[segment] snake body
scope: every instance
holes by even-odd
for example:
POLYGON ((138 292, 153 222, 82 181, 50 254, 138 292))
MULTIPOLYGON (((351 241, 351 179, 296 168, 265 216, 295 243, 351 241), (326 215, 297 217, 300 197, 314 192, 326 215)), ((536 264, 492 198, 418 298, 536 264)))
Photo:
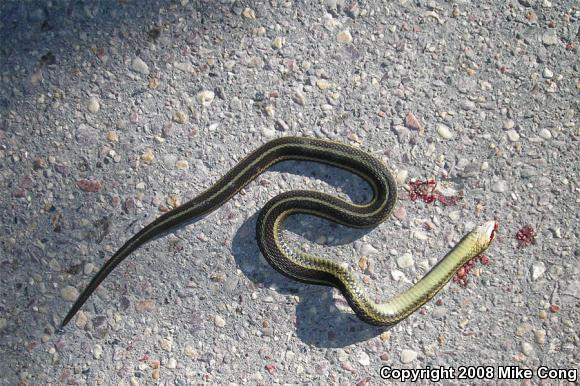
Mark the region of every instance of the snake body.
POLYGON ((282 237, 283 221, 291 215, 299 213, 315 215, 351 227, 364 228, 377 226, 389 216, 397 200, 397 187, 393 176, 382 162, 363 150, 344 144, 325 140, 301 137, 285 137, 270 141, 249 154, 207 190, 188 202, 162 215, 143 228, 126 242, 103 266, 80 295, 62 322, 61 329, 68 323, 98 286, 120 262, 142 245, 179 225, 213 212, 269 167, 279 162, 287 160, 307 160, 332 165, 349 171, 363 178, 372 187, 373 197, 368 203, 358 205, 321 192, 297 190, 283 193, 271 199, 260 213, 257 223, 257 241, 262 254, 274 269, 290 278, 307 283, 332 286, 340 290, 358 317, 362 320, 373 325, 384 326, 395 324, 411 314, 437 294, 452 277, 467 261, 483 252, 495 237, 497 223, 490 221, 468 233, 456 246, 415 285, 386 303, 378 304, 369 299, 357 281, 351 269, 332 260, 313 256, 289 246, 282 237))

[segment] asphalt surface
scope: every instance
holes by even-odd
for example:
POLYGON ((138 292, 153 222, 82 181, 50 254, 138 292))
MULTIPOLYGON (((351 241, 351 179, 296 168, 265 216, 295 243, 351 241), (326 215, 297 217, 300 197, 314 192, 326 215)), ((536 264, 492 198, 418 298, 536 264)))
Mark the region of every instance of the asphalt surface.
POLYGON ((579 7, 574 1, 525 0, 496 2, 458 1, 219 1, 1 1, 0 7, 0 384, 21 385, 357 384, 393 384, 413 375, 421 385, 443 378, 443 384, 564 384, 578 382, 580 281, 578 219, 578 179, 579 7), (385 300, 416 282, 469 230, 490 219, 500 223, 498 237, 485 256, 416 313, 390 329, 373 328, 357 320, 338 293, 330 288, 297 283, 276 273, 260 255, 254 236, 257 212, 274 195, 293 189, 321 190, 361 203, 370 196, 369 187, 357 177, 332 167, 304 162, 286 162, 266 172, 219 210, 139 249, 108 277, 61 335, 54 333, 79 292, 122 243, 157 216, 202 192, 251 150, 274 138, 291 135, 326 138, 362 147, 386 162, 398 179, 400 199, 392 217, 374 230, 353 230, 308 216, 296 216, 287 222, 288 239, 305 250, 349 263, 374 298, 385 300), (415 181, 436 180, 434 203, 414 198, 415 181))

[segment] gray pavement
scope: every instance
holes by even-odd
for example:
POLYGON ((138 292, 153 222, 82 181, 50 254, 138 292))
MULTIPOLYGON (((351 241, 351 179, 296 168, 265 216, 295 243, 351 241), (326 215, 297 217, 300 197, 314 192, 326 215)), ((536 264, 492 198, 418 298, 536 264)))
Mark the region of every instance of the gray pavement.
POLYGON ((580 298, 578 220, 578 182, 579 6, 575 1, 536 0, 480 1, 260 1, 3 0, 0 11, 0 385, 146 385, 233 384, 241 385, 304 384, 367 385, 399 383, 379 376, 421 376, 423 385, 442 375, 445 384, 492 384, 562 384, 577 382, 580 298), (471 228, 492 218, 501 224, 497 240, 486 254, 490 264, 477 264, 469 273, 466 287, 453 282, 416 314, 390 329, 375 328, 358 321, 335 290, 298 283, 278 275, 260 255, 253 233, 258 212, 271 196, 293 189, 321 190, 360 202, 369 198, 369 189, 359 178, 327 166, 303 162, 285 162, 262 175, 218 211, 140 249, 108 277, 61 336, 54 332, 74 300, 98 269, 125 240, 157 216, 199 194, 250 151, 271 139, 291 135, 325 138, 360 146, 385 161, 398 179, 400 198, 393 216, 373 231, 352 230, 307 216, 294 216, 287 225, 288 238, 310 252, 338 259, 351 265, 374 298, 386 299, 417 281, 471 228), (409 199, 410 182, 435 178, 440 193, 447 196, 464 195, 454 206, 409 199))

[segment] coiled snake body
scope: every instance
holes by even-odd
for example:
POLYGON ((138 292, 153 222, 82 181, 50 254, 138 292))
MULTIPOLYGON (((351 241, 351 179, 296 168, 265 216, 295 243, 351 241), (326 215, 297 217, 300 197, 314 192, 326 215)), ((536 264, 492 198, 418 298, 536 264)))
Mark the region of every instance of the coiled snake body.
POLYGON ((319 162, 345 169, 363 178, 373 189, 373 197, 369 202, 359 205, 319 192, 298 190, 284 193, 274 197, 265 206, 259 216, 257 224, 257 240, 261 251, 269 263, 279 272, 293 279, 308 283, 338 287, 358 317, 367 323, 383 326, 395 324, 408 316, 437 294, 452 277, 467 261, 483 252, 494 239, 497 225, 494 221, 490 221, 468 233, 456 246, 415 285, 386 303, 378 304, 370 300, 357 281, 350 268, 328 259, 313 256, 289 246, 282 238, 282 224, 288 216, 299 213, 315 215, 346 226, 364 228, 377 226, 389 216, 397 199, 397 190, 394 178, 382 162, 364 151, 348 145, 319 139, 299 137, 286 137, 270 141, 248 155, 208 189, 190 201, 162 215, 142 229, 125 243, 104 265, 81 294, 62 322, 61 328, 67 324, 97 287, 118 264, 139 247, 161 234, 179 225, 214 211, 270 166, 285 160, 306 160, 319 162))

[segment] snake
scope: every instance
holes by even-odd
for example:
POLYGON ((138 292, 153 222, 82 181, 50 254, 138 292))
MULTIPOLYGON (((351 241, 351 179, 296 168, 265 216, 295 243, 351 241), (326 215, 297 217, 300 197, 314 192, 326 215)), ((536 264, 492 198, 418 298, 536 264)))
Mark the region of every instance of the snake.
POLYGON ((142 245, 182 225, 198 219, 216 210, 258 176, 273 165, 286 160, 313 161, 340 168, 361 177, 372 188, 372 198, 361 204, 350 202, 339 197, 316 191, 294 190, 279 194, 268 201, 259 213, 256 226, 256 238, 260 251, 269 264, 278 272, 292 279, 305 283, 335 287, 340 291, 356 315, 364 322, 377 326, 391 326, 405 319, 437 294, 462 266, 488 248, 494 239, 498 228, 497 222, 489 221, 467 233, 455 246, 416 283, 406 290, 383 303, 377 303, 369 297, 357 279, 353 269, 332 259, 315 256, 293 247, 283 237, 283 223, 290 215, 301 214, 313 215, 351 228, 370 228, 378 226, 390 215, 397 200, 397 187, 396 180, 383 161, 358 147, 324 139, 304 137, 281 137, 263 144, 240 161, 208 189, 189 201, 166 212, 141 229, 120 247, 104 264, 80 294, 61 324, 60 331, 66 326, 104 279, 126 258, 142 245))

